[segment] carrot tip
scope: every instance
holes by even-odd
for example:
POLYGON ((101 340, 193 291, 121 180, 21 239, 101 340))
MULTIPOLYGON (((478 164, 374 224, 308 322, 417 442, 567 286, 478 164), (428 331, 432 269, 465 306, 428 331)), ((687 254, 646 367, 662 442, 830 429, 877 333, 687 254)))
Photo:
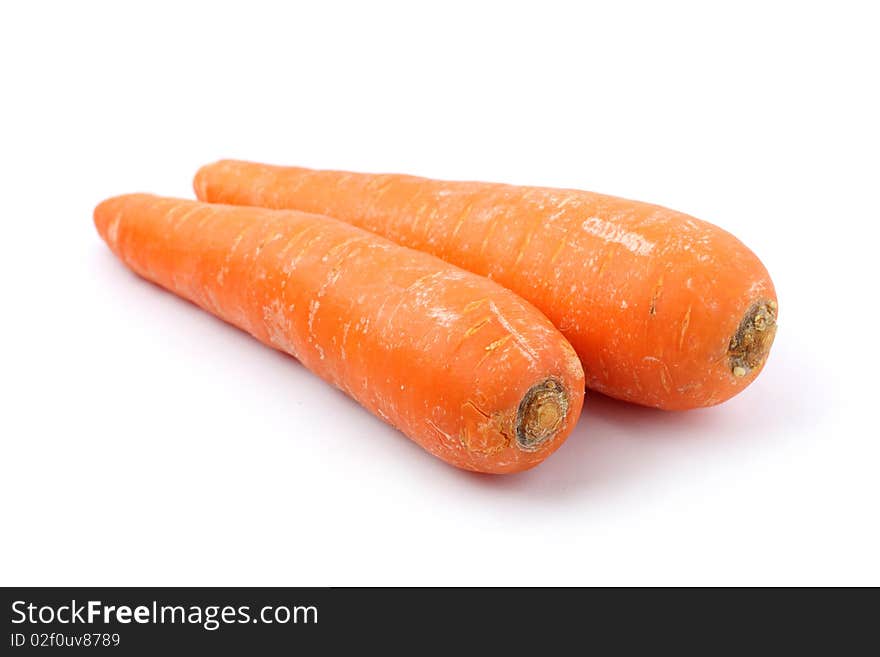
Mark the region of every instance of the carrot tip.
POLYGON ((761 367, 769 354, 777 329, 776 319, 777 315, 777 305, 775 301, 763 299, 753 303, 744 316, 736 332, 731 339, 728 350, 729 361, 731 372, 737 378, 745 377, 748 373, 761 367))
POLYGON ((536 451, 541 445, 554 437, 563 423, 567 414, 569 403, 569 398, 564 386, 558 381, 551 377, 529 388, 518 406, 516 426, 516 442, 523 451, 536 451))

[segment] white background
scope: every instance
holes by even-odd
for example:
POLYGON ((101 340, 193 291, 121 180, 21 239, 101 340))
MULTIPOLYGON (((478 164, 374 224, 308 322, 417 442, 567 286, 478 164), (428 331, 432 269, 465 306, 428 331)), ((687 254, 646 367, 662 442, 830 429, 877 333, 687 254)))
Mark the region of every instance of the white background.
POLYGON ((869 2, 481 3, 166 3, 4 2, 0 14, 0 186, 2 192, 2 413, 0 419, 0 583, 9 585, 672 584, 880 584, 877 273, 878 198, 878 22, 869 2), (577 187, 656 202, 715 222, 738 235, 762 257, 778 286, 781 326, 767 369, 751 388, 719 408, 669 414, 590 396, 578 428, 560 451, 532 472, 507 477, 480 476, 456 470, 433 458, 285 356, 130 274, 106 249, 92 226, 92 207, 107 196, 136 190, 190 197, 190 179, 199 165, 224 156, 311 166, 577 187))

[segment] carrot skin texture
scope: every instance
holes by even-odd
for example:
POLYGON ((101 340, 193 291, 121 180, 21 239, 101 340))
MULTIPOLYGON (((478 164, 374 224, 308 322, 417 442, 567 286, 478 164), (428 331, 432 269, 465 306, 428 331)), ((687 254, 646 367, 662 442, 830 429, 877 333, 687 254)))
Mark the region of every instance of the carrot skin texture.
POLYGON ((670 410, 710 406, 729 399, 750 384, 762 369, 775 331, 777 301, 773 284, 763 264, 742 242, 718 227, 685 214, 654 205, 583 191, 472 182, 439 181, 402 175, 324 171, 227 160, 204 166, 197 174, 193 185, 200 200, 318 212, 339 218, 410 247, 424 250, 463 268, 498 281, 541 309, 571 342, 583 362, 587 387, 623 400, 670 410), (759 331, 738 331, 751 311, 757 312, 759 331), (735 351, 733 341, 738 332, 746 336, 747 357, 742 357, 743 340, 735 351))
POLYGON ((460 468, 489 473, 517 472, 537 465, 562 443, 576 423, 583 399, 583 372, 575 353, 565 339, 539 311, 499 285, 421 252, 405 248, 335 219, 298 212, 217 205, 139 194, 110 198, 95 209, 94 220, 99 233, 114 253, 135 272, 255 336, 264 343, 296 357, 304 366, 338 387, 439 458, 460 468), (552 394, 564 393, 563 405, 534 406, 532 421, 545 421, 546 434, 534 445, 518 440, 524 398, 549 380, 552 394))

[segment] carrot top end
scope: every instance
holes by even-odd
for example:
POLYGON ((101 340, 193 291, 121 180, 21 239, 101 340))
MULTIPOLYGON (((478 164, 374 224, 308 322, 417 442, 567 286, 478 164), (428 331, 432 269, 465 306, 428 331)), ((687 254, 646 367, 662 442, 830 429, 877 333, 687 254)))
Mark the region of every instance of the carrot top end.
POLYGON ((754 370, 760 369, 767 357, 775 337, 777 326, 776 320, 778 307, 774 300, 761 299, 752 304, 745 314, 737 330, 730 341, 728 352, 730 370, 734 377, 742 378, 754 370))
POLYGON ((555 436, 565 420, 569 405, 569 397, 562 383, 551 377, 531 387, 519 404, 516 420, 516 441, 519 448, 528 452, 536 451, 543 444, 555 436))

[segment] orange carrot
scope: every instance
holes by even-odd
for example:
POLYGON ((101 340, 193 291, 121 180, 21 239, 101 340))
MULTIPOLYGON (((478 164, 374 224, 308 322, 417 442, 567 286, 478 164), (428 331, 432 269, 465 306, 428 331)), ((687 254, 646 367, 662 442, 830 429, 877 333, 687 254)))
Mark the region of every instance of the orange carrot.
POLYGON ((760 260, 736 238, 714 225, 659 206, 582 191, 471 182, 447 182, 400 175, 375 175, 274 166, 223 160, 200 169, 193 186, 201 200, 320 212, 372 231, 406 246, 426 251, 463 268, 498 281, 541 309, 570 341, 583 362, 588 387, 617 398, 665 409, 684 409, 718 404, 736 394, 753 381, 765 363, 775 332, 777 305, 773 284, 760 260))
POLYGON ((338 387, 439 458, 464 469, 506 474, 534 467, 559 447, 576 423, 583 400, 583 371, 571 346, 539 311, 496 283, 457 268, 427 254, 408 249, 334 219, 300 212, 226 206, 144 195, 127 195, 106 200, 96 208, 94 218, 98 231, 116 255, 135 272, 246 331, 264 343, 295 356, 307 368, 338 387))

